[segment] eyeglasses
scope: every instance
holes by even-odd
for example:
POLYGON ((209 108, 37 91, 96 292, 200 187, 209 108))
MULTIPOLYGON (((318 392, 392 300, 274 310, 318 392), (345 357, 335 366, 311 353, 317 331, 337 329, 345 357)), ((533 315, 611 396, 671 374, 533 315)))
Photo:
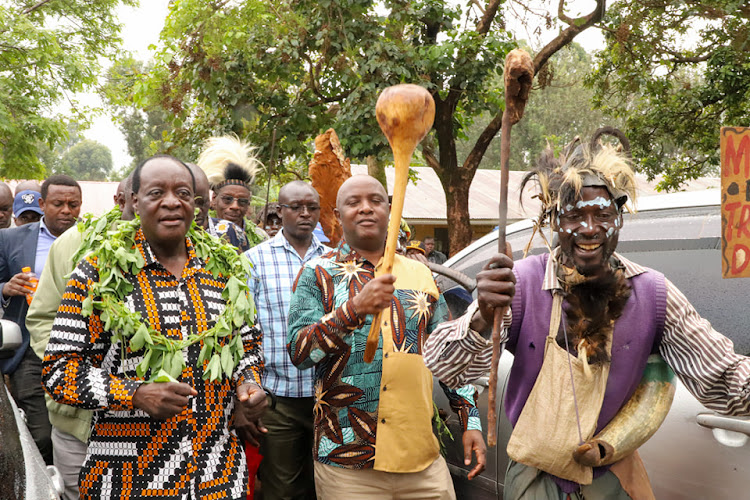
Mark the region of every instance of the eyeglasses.
POLYGON ((250 198, 236 198, 232 196, 228 195, 222 195, 218 197, 224 205, 230 206, 236 201, 239 206, 243 208, 247 208, 250 203, 250 198))
POLYGON ((319 211, 321 207, 318 205, 298 205, 280 204, 280 206, 289 209, 293 212, 297 214, 301 213, 306 209, 310 214, 315 213, 319 211))

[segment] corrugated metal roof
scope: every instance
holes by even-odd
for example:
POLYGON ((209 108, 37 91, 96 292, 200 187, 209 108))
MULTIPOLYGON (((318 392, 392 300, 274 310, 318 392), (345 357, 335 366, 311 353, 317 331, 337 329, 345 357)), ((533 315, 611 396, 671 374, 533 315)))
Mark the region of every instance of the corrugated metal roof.
MULTIPOLYGON (((428 167, 411 167, 417 174, 419 179, 416 185, 410 182, 407 187, 403 217, 410 221, 446 222, 447 218, 446 199, 442 186, 434 170, 428 167)), ((500 170, 479 169, 476 173, 470 190, 469 207, 472 224, 495 224, 498 216, 498 202, 500 183, 500 170)), ((113 198, 118 182, 109 182, 79 181, 82 189, 82 207, 81 214, 89 213, 100 215, 112 208, 114 204, 113 198)), ((537 200, 531 198, 530 187, 524 195, 522 211, 518 196, 521 181, 525 171, 510 171, 508 219, 512 221, 524 219, 536 215, 539 207, 537 200)), ((720 187, 720 178, 705 177, 692 181, 684 187, 684 191, 697 191, 720 187)), ((639 197, 660 194, 654 189, 660 178, 648 183, 645 176, 637 176, 639 187, 639 197)), ((386 166, 386 173, 389 194, 393 192, 394 169, 386 166)), ((367 165, 351 165, 352 175, 367 174, 367 165)), ((11 180, 6 182, 13 191, 19 181, 11 180)))
MULTIPOLYGON (((441 184, 434 170, 428 167, 412 167, 419 179, 416 185, 410 182, 407 186, 403 217, 409 221, 447 221, 446 198, 441 184)), ((470 189, 469 202, 469 210, 472 223, 479 224, 495 224, 498 217, 498 202, 500 186, 500 170, 479 169, 476 173, 470 189)), ((533 185, 528 185, 523 198, 523 208, 519 200, 519 193, 524 171, 509 171, 509 195, 508 220, 519 220, 537 215, 539 208, 539 202, 531 197, 533 193, 533 185)), ((720 187, 720 178, 703 178, 690 182, 683 191, 697 191, 720 187)), ((655 188, 660 178, 648 182, 645 176, 637 175, 639 197, 660 194, 655 188)), ((394 167, 385 167, 389 194, 392 194, 394 179, 394 167)), ((367 165, 351 165, 352 175, 367 174, 367 165)))

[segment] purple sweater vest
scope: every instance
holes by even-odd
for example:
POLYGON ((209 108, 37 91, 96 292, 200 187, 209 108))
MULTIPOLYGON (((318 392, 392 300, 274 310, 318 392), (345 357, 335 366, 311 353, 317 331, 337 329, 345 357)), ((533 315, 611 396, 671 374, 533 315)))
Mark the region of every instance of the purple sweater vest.
MULTIPOLYGON (((664 326, 666 307, 666 284, 664 275, 648 268, 646 272, 629 279, 632 292, 621 317, 616 321, 611 356, 611 366, 604 399, 597 424, 596 432, 602 430, 634 392, 640 381, 649 355, 657 352, 664 326)), ((516 357, 511 370, 505 399, 506 413, 511 423, 515 425, 535 382, 542 365, 546 338, 548 334, 552 303, 552 292, 542 289, 548 254, 528 257, 515 263, 513 270, 517 280, 515 296, 512 303, 513 319, 506 348, 516 357)), ((563 302, 563 312, 567 305, 563 302)))

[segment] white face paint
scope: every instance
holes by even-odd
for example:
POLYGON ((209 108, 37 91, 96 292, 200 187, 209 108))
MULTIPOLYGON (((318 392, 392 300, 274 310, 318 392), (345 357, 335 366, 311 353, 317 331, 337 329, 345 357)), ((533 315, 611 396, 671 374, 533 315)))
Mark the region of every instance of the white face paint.
POLYGON ((606 234, 607 238, 609 238, 614 234, 615 230, 615 228, 611 227, 607 230, 606 234))
POLYGON ((580 200, 576 204, 576 208, 580 209, 589 206, 597 206, 601 209, 607 208, 611 205, 612 201, 603 197, 597 197, 591 200, 587 201, 580 200))
POLYGON ((566 229, 566 231, 569 235, 571 233, 571 229, 566 229))
POLYGON ((569 211, 573 209, 574 207, 572 205, 568 204, 566 207, 566 210, 569 211))
POLYGON ((614 223, 616 227, 619 227, 619 217, 617 220, 616 218, 614 223))
POLYGON ((584 221, 582 221, 581 224, 582 226, 587 228, 588 226, 588 224, 584 221))

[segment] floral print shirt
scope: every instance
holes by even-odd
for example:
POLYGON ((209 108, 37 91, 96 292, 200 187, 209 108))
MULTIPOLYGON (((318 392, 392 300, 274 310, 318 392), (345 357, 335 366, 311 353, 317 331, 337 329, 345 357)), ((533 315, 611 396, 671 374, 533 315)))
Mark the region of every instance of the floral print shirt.
MULTIPOLYGON (((300 368, 315 367, 315 404, 314 409, 315 457, 320 463, 352 469, 373 468, 376 453, 375 440, 377 430, 383 360, 382 347, 378 349, 372 364, 364 363, 363 356, 373 316, 368 314, 364 319, 358 316, 351 299, 374 277, 375 266, 342 242, 338 248, 304 265, 295 282, 289 310, 288 349, 293 363, 300 368)), ((442 295, 434 296, 417 287, 411 288, 412 275, 398 275, 398 285, 391 304, 392 336, 394 350, 421 355, 425 339, 439 324, 448 319, 448 310, 442 295)), ((481 430, 476 402, 476 390, 470 385, 454 390, 443 387, 464 428, 481 430)))

